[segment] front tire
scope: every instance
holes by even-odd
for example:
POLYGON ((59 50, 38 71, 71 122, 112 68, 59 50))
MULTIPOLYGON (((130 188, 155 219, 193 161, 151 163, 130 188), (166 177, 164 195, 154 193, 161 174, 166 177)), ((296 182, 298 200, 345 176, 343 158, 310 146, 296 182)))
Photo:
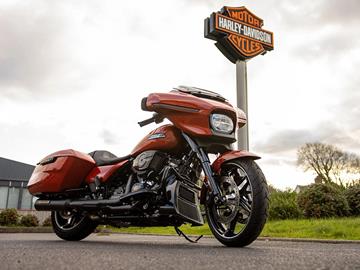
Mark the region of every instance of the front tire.
POLYGON ((78 241, 84 239, 94 231, 98 224, 86 216, 82 213, 71 211, 52 211, 51 215, 51 219, 54 232, 60 238, 69 241, 78 241))
POLYGON ((241 247, 246 246, 253 242, 260 234, 266 222, 268 213, 268 188, 265 177, 257 164, 253 160, 247 159, 232 160, 222 165, 221 170, 221 175, 219 178, 219 186, 226 200, 223 204, 215 204, 210 193, 206 206, 206 214, 209 226, 213 234, 222 244, 232 247, 241 247))

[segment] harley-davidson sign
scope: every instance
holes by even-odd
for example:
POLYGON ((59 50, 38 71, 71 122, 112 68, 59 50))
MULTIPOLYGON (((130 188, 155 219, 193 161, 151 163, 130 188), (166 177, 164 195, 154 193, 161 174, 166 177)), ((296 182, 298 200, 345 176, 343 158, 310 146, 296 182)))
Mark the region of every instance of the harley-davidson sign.
POLYGON ((260 54, 264 54, 274 48, 273 33, 269 31, 262 29, 263 24, 263 20, 253 14, 244 7, 223 7, 220 12, 212 13, 210 17, 205 19, 205 37, 212 39, 217 41, 216 45, 219 49, 230 61, 234 63, 238 60, 244 60, 249 59, 260 54))

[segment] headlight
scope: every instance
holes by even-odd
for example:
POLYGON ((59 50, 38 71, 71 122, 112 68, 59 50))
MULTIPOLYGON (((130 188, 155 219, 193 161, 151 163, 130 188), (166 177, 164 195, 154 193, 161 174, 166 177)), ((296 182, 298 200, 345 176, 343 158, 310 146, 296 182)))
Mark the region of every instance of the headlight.
POLYGON ((224 133, 230 134, 233 130, 234 126, 233 122, 231 118, 225 115, 221 114, 213 114, 210 116, 210 120, 211 126, 214 130, 219 132, 224 133))

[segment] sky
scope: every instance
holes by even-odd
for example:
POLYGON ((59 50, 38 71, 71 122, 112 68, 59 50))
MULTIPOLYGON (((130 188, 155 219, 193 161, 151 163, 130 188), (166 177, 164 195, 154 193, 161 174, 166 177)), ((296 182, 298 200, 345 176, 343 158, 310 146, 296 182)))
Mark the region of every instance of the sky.
POLYGON ((314 174, 304 172, 296 166, 296 150, 306 143, 318 141, 335 145, 344 150, 360 154, 360 1, 356 0, 276 0, 212 1, 208 0, 120 1, 95 0, 63 1, 31 0, 27 1, 1 0, 0 8, 0 156, 35 165, 43 157, 58 150, 71 148, 88 153, 96 149, 106 149, 120 156, 127 155, 142 137, 155 128, 155 124, 140 128, 136 123, 151 116, 140 110, 140 100, 152 92, 167 92, 179 85, 189 85, 216 91, 236 104, 235 66, 222 55, 211 40, 203 38, 203 20, 224 6, 244 6, 264 20, 263 28, 274 33, 275 49, 264 56, 258 56, 247 63, 248 77, 250 150, 263 157, 259 162, 270 184, 282 189, 312 183, 314 174))

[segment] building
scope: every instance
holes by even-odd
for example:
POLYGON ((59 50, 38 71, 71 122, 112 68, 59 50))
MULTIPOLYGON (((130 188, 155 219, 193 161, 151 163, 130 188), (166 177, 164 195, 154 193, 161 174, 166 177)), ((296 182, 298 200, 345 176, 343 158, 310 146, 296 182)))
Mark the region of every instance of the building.
POLYGON ((31 165, 0 157, 0 209, 15 208, 21 210, 30 210, 34 209, 34 197, 28 192, 27 188, 27 184, 33 171, 35 167, 31 165))
POLYGON ((310 186, 308 185, 297 185, 295 189, 294 188, 294 192, 296 192, 298 194, 302 191, 308 187, 310 186))

